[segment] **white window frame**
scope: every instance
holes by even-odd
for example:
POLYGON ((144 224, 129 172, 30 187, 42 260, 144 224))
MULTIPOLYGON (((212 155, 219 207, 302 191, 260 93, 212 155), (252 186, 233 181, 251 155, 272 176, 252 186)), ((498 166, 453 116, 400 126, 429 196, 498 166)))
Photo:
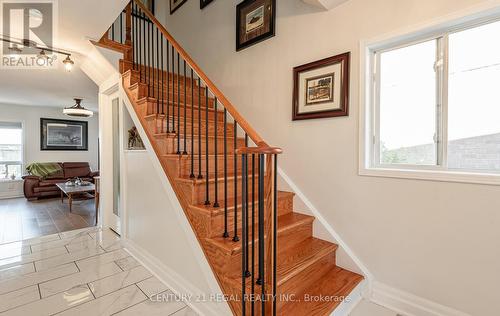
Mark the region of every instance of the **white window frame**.
POLYGON ((379 92, 375 83, 379 81, 379 67, 378 53, 412 45, 434 39, 438 39, 438 53, 448 57, 448 38, 449 34, 500 20, 500 6, 490 5, 476 8, 425 24, 370 40, 360 41, 360 95, 359 174, 365 176, 371 176, 439 181, 474 183, 494 185, 500 185, 500 173, 480 173, 476 171, 456 170, 447 169, 447 148, 448 88, 448 61, 445 57, 438 73, 437 86, 437 97, 440 102, 436 107, 437 113, 437 125, 436 134, 438 163, 434 165, 380 164, 379 159, 380 146, 379 139, 376 135, 380 134, 378 106, 379 92))
MULTIPOLYGON (((18 123, 22 124, 21 125, 21 158, 22 160, 20 161, 21 167, 21 173, 25 172, 25 160, 26 162, 25 151, 26 153, 25 146, 26 142, 25 137, 25 122, 21 120, 1 119, 0 120, 1 122, 18 123)), ((1 161, 0 164, 13 165, 19 165, 19 161, 1 161)), ((13 180, 9 178, 5 179, 6 178, 1 178, 0 181, 3 182, 13 182, 20 181, 20 177, 13 180)))

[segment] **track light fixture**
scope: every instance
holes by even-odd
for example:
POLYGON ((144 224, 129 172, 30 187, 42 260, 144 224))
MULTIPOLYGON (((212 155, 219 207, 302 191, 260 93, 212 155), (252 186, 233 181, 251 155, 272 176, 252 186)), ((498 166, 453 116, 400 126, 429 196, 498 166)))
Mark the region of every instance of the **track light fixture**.
MULTIPOLYGON (((72 70, 75 63, 71 58, 71 54, 51 47, 40 47, 36 42, 24 39, 22 40, 17 40, 10 38, 0 38, 0 41, 7 42, 11 44, 9 48, 9 54, 11 58, 19 59, 22 52, 23 52, 20 46, 40 50, 36 57, 40 60, 47 61, 51 58, 47 54, 47 52, 63 55, 67 56, 63 61, 65 69, 69 72, 72 70)), ((43 65, 45 63, 39 63, 43 65)))

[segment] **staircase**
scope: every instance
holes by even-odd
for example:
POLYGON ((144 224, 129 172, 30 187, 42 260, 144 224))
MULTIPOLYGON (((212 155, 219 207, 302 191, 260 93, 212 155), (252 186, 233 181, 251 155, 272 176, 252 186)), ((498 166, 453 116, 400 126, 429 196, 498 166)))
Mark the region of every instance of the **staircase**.
POLYGON ((230 298, 229 303, 234 315, 330 315, 362 280, 362 276, 335 266, 337 245, 312 237, 313 217, 294 212, 293 193, 277 191, 277 164, 281 149, 268 146, 188 55, 140 1, 133 0, 102 39, 93 44, 123 53, 120 65, 124 89, 167 176, 193 229, 223 292, 230 298))

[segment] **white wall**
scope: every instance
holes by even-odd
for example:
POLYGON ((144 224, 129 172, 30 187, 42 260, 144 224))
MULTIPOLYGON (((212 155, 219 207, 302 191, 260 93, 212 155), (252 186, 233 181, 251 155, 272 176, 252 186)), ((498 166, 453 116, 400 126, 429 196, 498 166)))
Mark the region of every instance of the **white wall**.
POLYGON ((25 144, 24 149, 25 161, 25 166, 33 162, 89 162, 91 170, 98 170, 98 115, 94 112, 94 117, 86 119, 76 119, 74 120, 88 121, 88 151, 40 151, 40 118, 68 119, 72 120, 74 119, 67 116, 62 113, 62 108, 53 107, 33 106, 7 105, 0 103, 0 120, 15 121, 23 122, 24 126, 24 136, 25 144))
POLYGON ((162 168, 159 160, 151 146, 125 92, 121 91, 120 95, 123 101, 121 105, 120 118, 122 133, 121 147, 122 207, 121 211, 122 223, 122 234, 131 251, 135 255, 178 295, 185 297, 191 297, 187 303, 202 315, 231 315, 228 305, 224 302, 218 301, 201 302, 197 298, 216 296, 221 297, 222 293, 205 256, 173 189, 162 168), (126 130, 130 127, 130 119, 134 123, 141 135, 147 150, 141 151, 126 150, 127 138, 126 130))
POLYGON ((328 12, 309 6, 298 0, 278 0, 277 36, 238 53, 235 52, 235 7, 239 0, 216 0, 201 12, 198 1, 189 1, 172 16, 167 16, 167 28, 268 142, 285 149, 279 164, 380 282, 473 315, 496 315, 500 309, 500 302, 497 295, 500 282, 500 187, 494 186, 367 177, 358 176, 359 52, 359 40, 373 38, 483 3, 499 1, 456 0, 351 0, 328 12), (341 53, 352 51, 350 106, 350 117, 292 122, 292 67, 341 53))

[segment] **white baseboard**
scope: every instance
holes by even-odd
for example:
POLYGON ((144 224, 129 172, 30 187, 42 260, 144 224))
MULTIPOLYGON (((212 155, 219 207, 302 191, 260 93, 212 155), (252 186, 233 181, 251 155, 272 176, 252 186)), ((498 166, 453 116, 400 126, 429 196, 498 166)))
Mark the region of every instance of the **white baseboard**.
POLYGON ((0 200, 5 199, 20 198, 24 196, 25 195, 21 192, 0 192, 0 200))
POLYGON ((334 311, 330 316, 345 316, 349 315, 360 302, 363 298, 363 291, 365 290, 367 281, 365 280, 356 286, 353 290, 347 297, 334 311))
POLYGON ((372 285, 372 295, 370 300, 377 304, 388 308, 405 316, 472 316, 468 314, 420 297, 415 295, 389 286, 379 282, 374 282, 372 285))
POLYGON ((159 260, 146 251, 129 239, 122 237, 122 242, 125 249, 128 252, 155 276, 166 285, 175 294, 182 297, 192 297, 193 299, 189 301, 185 301, 186 305, 193 309, 198 315, 215 316, 225 315, 225 311, 227 311, 229 307, 215 306, 219 304, 227 304, 223 302, 207 302, 197 301, 198 296, 203 292, 186 280, 180 275, 166 266, 159 260))

